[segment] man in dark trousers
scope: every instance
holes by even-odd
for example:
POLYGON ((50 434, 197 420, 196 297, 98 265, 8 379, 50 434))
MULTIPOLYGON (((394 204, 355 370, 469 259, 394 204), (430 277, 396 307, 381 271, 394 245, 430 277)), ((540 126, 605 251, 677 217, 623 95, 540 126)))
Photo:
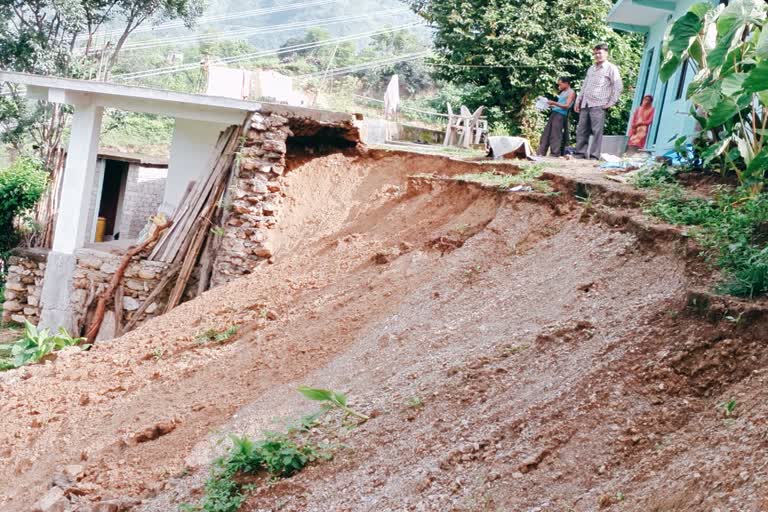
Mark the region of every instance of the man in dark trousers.
POLYGON ((559 95, 556 101, 549 100, 548 103, 552 109, 548 121, 541 138, 538 150, 538 156, 546 156, 548 149, 552 157, 558 157, 562 155, 564 130, 567 119, 568 113, 574 102, 576 95, 570 85, 570 79, 566 77, 560 77, 557 82, 559 95))
POLYGON ((575 158, 600 158, 604 124, 607 110, 611 108, 618 102, 623 86, 618 67, 608 61, 608 46, 602 42, 593 48, 594 63, 588 70, 580 92, 577 97, 574 109, 580 115, 577 130, 575 158), (590 134, 593 138, 591 148, 589 144, 590 134))

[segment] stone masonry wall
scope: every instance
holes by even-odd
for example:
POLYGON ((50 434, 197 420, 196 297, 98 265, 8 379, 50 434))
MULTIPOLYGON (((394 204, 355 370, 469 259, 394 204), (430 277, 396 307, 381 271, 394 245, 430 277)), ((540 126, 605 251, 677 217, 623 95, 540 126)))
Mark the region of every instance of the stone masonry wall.
POLYGON ((5 301, 3 305, 3 321, 22 323, 25 319, 36 325, 39 319, 40 313, 39 303, 42 290, 42 284, 46 266, 48 250, 44 249, 28 249, 18 248, 13 250, 9 260, 5 289, 5 301))
POLYGON ((120 223, 118 230, 122 239, 135 239, 147 223, 149 217, 156 214, 163 201, 168 169, 166 168, 153 168, 131 165, 128 173, 120 223))
POLYGON ((275 114, 267 115, 255 113, 240 153, 239 163, 235 167, 233 179, 229 191, 229 206, 224 218, 224 234, 214 266, 211 282, 212 287, 228 282, 242 275, 249 274, 261 263, 272 258, 272 248, 269 243, 268 230, 276 225, 282 200, 281 189, 281 178, 285 170, 286 140, 292 134, 286 118, 275 114))
MULTIPOLYGON (((85 308, 89 299, 96 297, 105 289, 120 263, 122 255, 115 254, 89 249, 81 249, 76 251, 77 263, 73 285, 75 290, 72 297, 72 301, 79 316, 79 324, 82 329, 85 319, 85 308)), ((123 323, 130 317, 130 315, 140 307, 162 278, 169 265, 160 262, 141 260, 134 260, 129 265, 125 273, 123 281, 123 323)), ((157 302, 149 306, 141 318, 142 322, 161 313, 167 299, 167 293, 158 298, 157 302)), ((114 304, 108 304, 108 310, 114 311, 114 304)))
MULTIPOLYGON (((40 316, 40 299, 48 254, 49 250, 16 248, 10 258, 6 281, 5 301, 3 305, 3 322, 13 321, 21 323, 26 319, 37 326, 40 316)), ((86 319, 86 305, 94 303, 94 299, 105 289, 120 263, 121 255, 88 249, 76 250, 77 266, 74 277, 74 292, 72 296, 72 303, 78 319, 78 326, 82 332, 86 319)), ((123 282, 124 288, 122 306, 124 323, 131 317, 132 313, 138 309, 162 278, 168 267, 166 263, 142 260, 133 261, 128 265, 123 282)), ((162 313, 167 300, 167 290, 154 304, 150 305, 140 319, 140 323, 162 313)), ((108 304, 108 311, 114 312, 114 304, 108 304)))

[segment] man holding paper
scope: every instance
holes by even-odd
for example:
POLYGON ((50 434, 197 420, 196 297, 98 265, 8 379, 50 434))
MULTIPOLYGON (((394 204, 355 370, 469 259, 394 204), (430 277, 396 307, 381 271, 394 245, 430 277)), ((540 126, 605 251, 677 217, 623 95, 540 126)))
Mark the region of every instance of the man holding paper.
MULTIPOLYGON (((546 156, 548 150, 552 156, 558 157, 562 155, 563 145, 563 136, 568 113, 575 100, 576 95, 570 85, 570 79, 566 77, 560 77, 557 82, 559 93, 556 101, 550 100, 545 100, 547 106, 552 108, 548 121, 541 138, 538 150, 538 156, 546 156)), ((540 104, 545 105, 544 100, 540 104)))

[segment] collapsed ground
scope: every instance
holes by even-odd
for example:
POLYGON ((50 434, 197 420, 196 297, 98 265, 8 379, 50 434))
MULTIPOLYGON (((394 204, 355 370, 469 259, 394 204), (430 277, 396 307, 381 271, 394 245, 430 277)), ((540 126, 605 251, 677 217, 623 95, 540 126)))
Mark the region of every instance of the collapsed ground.
POLYGON ((553 170, 544 192, 514 193, 438 177, 484 172, 486 168, 439 158, 376 152, 366 155, 334 155, 295 159, 285 181, 288 207, 276 230, 275 262, 253 275, 210 292, 114 342, 97 345, 88 352, 64 351, 55 361, 11 371, 0 377, 3 396, 0 436, 2 510, 27 510, 70 466, 81 466, 82 474, 66 485, 75 511, 97 501, 121 499, 125 509, 168 511, 199 499, 210 461, 224 450, 227 433, 258 435, 281 418, 295 418, 317 409, 294 391, 301 384, 347 391, 355 407, 376 417, 354 430, 340 432, 333 458, 276 484, 259 486, 242 510, 617 510, 768 510, 768 469, 763 454, 768 444, 765 321, 759 306, 739 317, 738 301, 719 302, 689 292, 709 285, 714 278, 678 231, 639 220, 636 194, 593 186, 601 179, 587 167, 553 170), (223 331, 238 325, 238 333, 224 343, 204 342, 197 336, 208 329, 223 331), (579 180, 595 193, 586 203, 574 199, 579 180), (736 406, 727 418, 720 404, 733 400, 736 406))

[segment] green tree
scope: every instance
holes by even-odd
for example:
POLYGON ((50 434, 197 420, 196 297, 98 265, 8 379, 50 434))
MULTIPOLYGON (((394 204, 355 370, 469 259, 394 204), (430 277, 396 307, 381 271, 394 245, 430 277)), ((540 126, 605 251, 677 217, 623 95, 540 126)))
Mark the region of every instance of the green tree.
POLYGON ((7 252, 17 244, 19 236, 14 224, 15 219, 26 211, 34 207, 45 189, 48 174, 42 169, 40 162, 27 158, 20 158, 12 165, 6 169, 0 171, 0 259, 6 260, 7 252))
MULTIPOLYGON (((354 63, 357 55, 356 49, 353 43, 349 41, 333 44, 326 44, 314 47, 281 52, 279 56, 281 62, 285 68, 297 74, 321 71, 329 67, 343 67, 354 63)), ((331 40, 331 35, 327 30, 320 28, 310 28, 303 37, 290 38, 281 46, 281 50, 294 46, 321 42, 331 40)))
MULTIPOLYGON (((380 95, 384 92, 392 75, 397 74, 399 77, 402 91, 409 96, 434 87, 430 69, 422 60, 399 62, 393 64, 381 66, 358 73, 362 81, 367 84, 368 93, 380 95)), ((359 60, 363 62, 423 51, 428 46, 411 32, 401 30, 372 36, 370 42, 360 53, 359 60)))
MULTIPOLYGON (((190 26, 203 9, 201 0, 0 0, 0 69, 37 74, 79 78, 92 78, 94 69, 98 68, 100 78, 107 78, 127 38, 142 24, 149 20, 182 19, 190 26), (94 46, 94 35, 100 30, 113 25, 120 28, 107 34, 114 38, 100 48, 94 46)), ((14 85, 0 83, 0 88, 11 92, 0 97, 0 125, 3 141, 18 145, 22 143, 25 135, 31 136, 33 144, 37 147, 46 167, 50 167, 51 156, 60 144, 67 118, 67 110, 61 106, 41 104, 30 107, 14 85)))
MULTIPOLYGON (((636 35, 614 32, 604 21, 611 4, 608 0, 589 2, 577 0, 408 0, 413 9, 435 29, 433 39, 437 55, 433 62, 437 76, 472 88, 471 106, 486 105, 491 122, 507 124, 516 132, 528 132, 538 119, 530 114, 530 107, 537 96, 552 93, 557 76, 570 75, 578 86, 591 62, 591 48, 598 42, 607 42, 612 48, 612 60, 619 65, 626 85, 634 84, 642 48, 642 39, 636 35)), ((627 106, 631 101, 632 92, 627 87, 620 108, 611 113, 607 125, 607 132, 624 132, 629 113, 627 106)))

